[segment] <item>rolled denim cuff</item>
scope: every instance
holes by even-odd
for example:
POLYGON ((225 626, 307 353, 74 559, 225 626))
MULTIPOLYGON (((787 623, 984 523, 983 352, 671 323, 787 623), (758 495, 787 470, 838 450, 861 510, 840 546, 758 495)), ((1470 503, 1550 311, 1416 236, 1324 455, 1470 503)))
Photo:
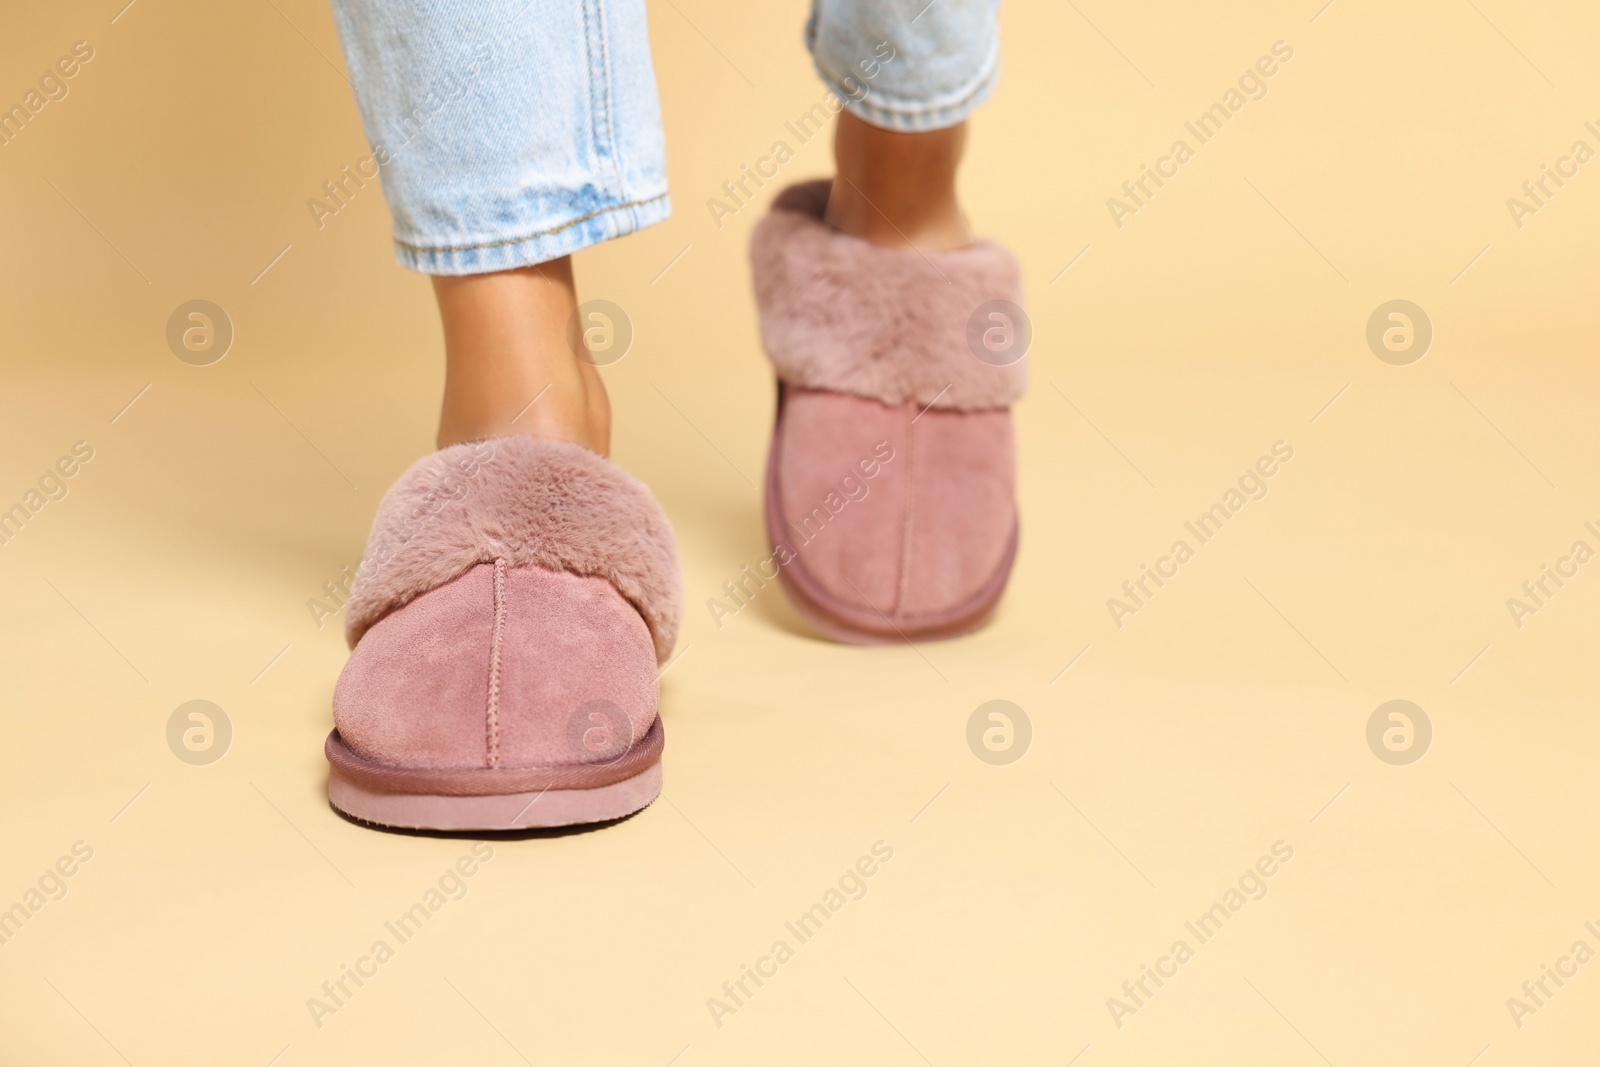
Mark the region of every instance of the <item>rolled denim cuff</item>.
POLYGON ((861 84, 850 76, 840 76, 825 68, 822 61, 813 56, 814 67, 826 86, 841 102, 846 109, 871 125, 898 132, 920 132, 945 128, 958 124, 990 97, 998 81, 999 71, 998 52, 996 48, 993 65, 971 85, 949 94, 950 102, 911 101, 891 99, 884 94, 870 92, 861 96, 861 84))
POLYGON ((671 214, 670 198, 664 188, 656 197, 600 207, 529 234, 484 243, 432 246, 395 239, 396 260, 402 267, 430 275, 466 275, 513 269, 547 262, 666 220, 671 214))
MULTIPOLYGON (((568 0, 543 4, 520 0, 334 0, 335 16, 372 156, 325 188, 330 197, 371 180, 374 161, 393 217, 397 260, 402 266, 428 274, 465 275, 543 263, 662 220, 670 213, 663 137, 643 0, 568 0)), ((343 205, 341 199, 321 206, 329 215, 343 205)))
POLYGON ((846 109, 873 126, 901 132, 918 132, 949 127, 960 122, 991 96, 999 78, 998 0, 957 3, 946 0, 814 0, 804 40, 820 78, 846 109))

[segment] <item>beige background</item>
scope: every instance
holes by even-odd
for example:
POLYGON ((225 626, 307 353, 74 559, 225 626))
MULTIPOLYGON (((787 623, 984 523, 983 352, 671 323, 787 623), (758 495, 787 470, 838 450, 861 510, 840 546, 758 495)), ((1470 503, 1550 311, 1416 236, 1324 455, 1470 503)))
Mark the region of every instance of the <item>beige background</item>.
MULTIPOLYGON (((97 55, 1 156, 5 367, 0 503, 9 507, 78 439, 96 456, 0 555, 2 908, 81 839, 95 855, 0 952, 0 1060, 8 1064, 667 1063, 1540 1065, 1579 1062, 1600 1011, 1600 964, 1590 963, 1519 1029, 1505 1003, 1600 921, 1594 664, 1600 564, 1591 564, 1518 629, 1505 602, 1600 520, 1593 243, 1600 218, 1600 162, 1591 162, 1519 230, 1505 201, 1600 123, 1600 13, 1578 2, 1124 4, 1007 2, 1002 88, 975 120, 963 194, 976 227, 1015 246, 1031 281, 1034 387, 1019 408, 1023 551, 1000 617, 982 634, 952 643, 861 651, 807 637, 775 591, 717 629, 704 601, 764 550, 757 491, 772 407, 743 258, 754 206, 716 230, 704 202, 823 93, 798 42, 804 5, 672 0, 651 4, 676 213, 670 224, 577 257, 583 293, 625 306, 638 332, 632 352, 605 374, 617 415, 616 458, 651 484, 678 526, 689 605, 680 658, 664 679, 668 785, 662 802, 603 832, 493 842, 494 858, 320 1030, 305 1003, 430 887, 472 842, 372 833, 328 810, 321 745, 344 649, 337 625, 316 628, 305 602, 358 555, 379 493, 430 442, 442 370, 427 282, 394 267, 376 187, 317 231, 304 201, 366 150, 326 6, 317 0, 109 3, 12 6, 0 42, 0 100, 13 101, 80 38, 97 55), (1239 516, 1120 630, 1104 604, 1278 439, 1296 455, 1239 516), (1296 53, 1252 103, 1119 231, 1105 203, 1279 39, 1296 53), (879 839, 895 858, 735 1016, 715 1027, 707 1003, 879 839), (1137 1014, 1114 1025, 1107 1002, 1280 839, 1295 858, 1137 1014), (224 306, 238 334, 225 360, 192 368, 166 349, 167 315, 197 296, 224 306), (1395 297, 1421 304, 1437 330, 1426 358, 1403 368, 1379 362, 1363 338, 1372 309, 1395 297), (189 767, 166 748, 167 716, 196 697, 224 707, 236 736, 220 763, 189 767), (1436 737, 1420 763, 1390 767, 1364 741, 1373 708, 1398 697, 1425 708, 1436 737), (1020 763, 989 767, 967 750, 968 715, 996 697, 1025 708, 1035 737, 1020 763)), ((782 180, 826 173, 828 147, 804 146, 782 180)))

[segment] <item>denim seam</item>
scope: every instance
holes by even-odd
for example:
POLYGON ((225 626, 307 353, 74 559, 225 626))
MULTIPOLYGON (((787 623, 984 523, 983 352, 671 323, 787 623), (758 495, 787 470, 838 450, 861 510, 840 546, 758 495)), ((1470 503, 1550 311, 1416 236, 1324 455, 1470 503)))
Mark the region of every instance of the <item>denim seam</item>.
POLYGON ((614 107, 613 74, 609 51, 609 41, 604 4, 597 4, 596 10, 601 57, 601 72, 604 96, 603 110, 606 140, 609 144, 611 167, 620 193, 625 196, 629 193, 622 166, 621 151, 617 141, 614 107))
POLYGON ((655 196, 601 208, 552 228, 506 240, 458 246, 419 246, 394 238, 395 244, 409 251, 419 253, 442 253, 470 251, 519 244, 560 232, 607 213, 643 206, 667 198, 668 193, 664 192, 655 196))
POLYGON ((586 148, 593 158, 587 162, 598 164, 600 155, 596 138, 597 116, 595 85, 594 87, 595 67, 593 50, 594 36, 591 25, 589 0, 577 0, 583 29, 584 61, 588 80, 585 85, 590 122, 590 141, 586 148))
POLYGON ((620 173, 617 167, 613 126, 608 109, 609 84, 603 29, 598 29, 602 16, 599 5, 592 0, 578 0, 583 27, 584 56, 588 78, 587 87, 590 127, 588 148, 596 172, 606 168, 610 171, 618 193, 626 197, 627 191, 620 179, 620 173))

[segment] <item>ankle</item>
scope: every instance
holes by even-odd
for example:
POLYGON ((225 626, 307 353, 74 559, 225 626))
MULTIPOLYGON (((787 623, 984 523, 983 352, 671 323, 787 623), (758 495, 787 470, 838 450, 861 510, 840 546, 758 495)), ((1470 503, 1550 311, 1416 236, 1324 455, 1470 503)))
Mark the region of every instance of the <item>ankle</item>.
POLYGON ((568 332, 577 306, 570 262, 565 258, 535 267, 459 278, 438 277, 433 280, 445 333, 446 377, 437 442, 442 446, 519 433, 572 442, 604 455, 609 447, 610 411, 603 384, 594 366, 585 360, 581 338, 575 342, 568 332))
POLYGON ((556 375, 540 383, 536 378, 507 383, 490 394, 453 392, 447 388, 436 439, 438 447, 518 434, 575 443, 603 455, 607 453, 609 441, 609 414, 601 385, 597 404, 592 388, 577 373, 556 375))
POLYGON ((948 196, 922 196, 911 200, 880 188, 871 191, 841 174, 834 179, 824 217, 826 223, 840 231, 881 246, 921 249, 926 251, 962 248, 972 242, 971 232, 952 191, 948 196))
POLYGON ((936 250, 959 248, 971 243, 972 238, 955 192, 955 176, 964 149, 965 123, 931 132, 905 133, 874 127, 847 111, 840 113, 834 139, 837 169, 823 220, 839 230, 879 245, 936 250))

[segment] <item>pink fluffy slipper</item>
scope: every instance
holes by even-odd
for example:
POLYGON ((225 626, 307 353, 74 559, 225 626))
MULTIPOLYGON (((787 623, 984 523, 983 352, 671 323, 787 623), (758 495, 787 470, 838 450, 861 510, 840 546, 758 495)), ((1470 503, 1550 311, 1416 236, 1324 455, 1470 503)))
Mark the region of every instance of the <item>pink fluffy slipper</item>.
POLYGON ((799 613, 830 638, 863 643, 954 636, 982 626, 1002 595, 1015 557, 1018 533, 1014 494, 1014 440, 1009 406, 1024 393, 1026 340, 1019 267, 1010 252, 987 240, 953 251, 927 252, 878 246, 834 230, 822 221, 830 185, 823 180, 794 186, 782 193, 754 233, 751 254, 762 336, 779 378, 778 412, 768 464, 765 511, 783 588, 799 613))
POLYGON ((335 729, 326 740, 330 801, 348 816, 386 826, 448 830, 516 829, 605 821, 647 806, 660 793, 663 732, 659 718, 657 666, 671 652, 681 615, 681 588, 671 527, 648 488, 609 461, 577 445, 518 436, 447 448, 416 462, 383 497, 347 609, 346 637, 354 650, 334 689, 335 729))

